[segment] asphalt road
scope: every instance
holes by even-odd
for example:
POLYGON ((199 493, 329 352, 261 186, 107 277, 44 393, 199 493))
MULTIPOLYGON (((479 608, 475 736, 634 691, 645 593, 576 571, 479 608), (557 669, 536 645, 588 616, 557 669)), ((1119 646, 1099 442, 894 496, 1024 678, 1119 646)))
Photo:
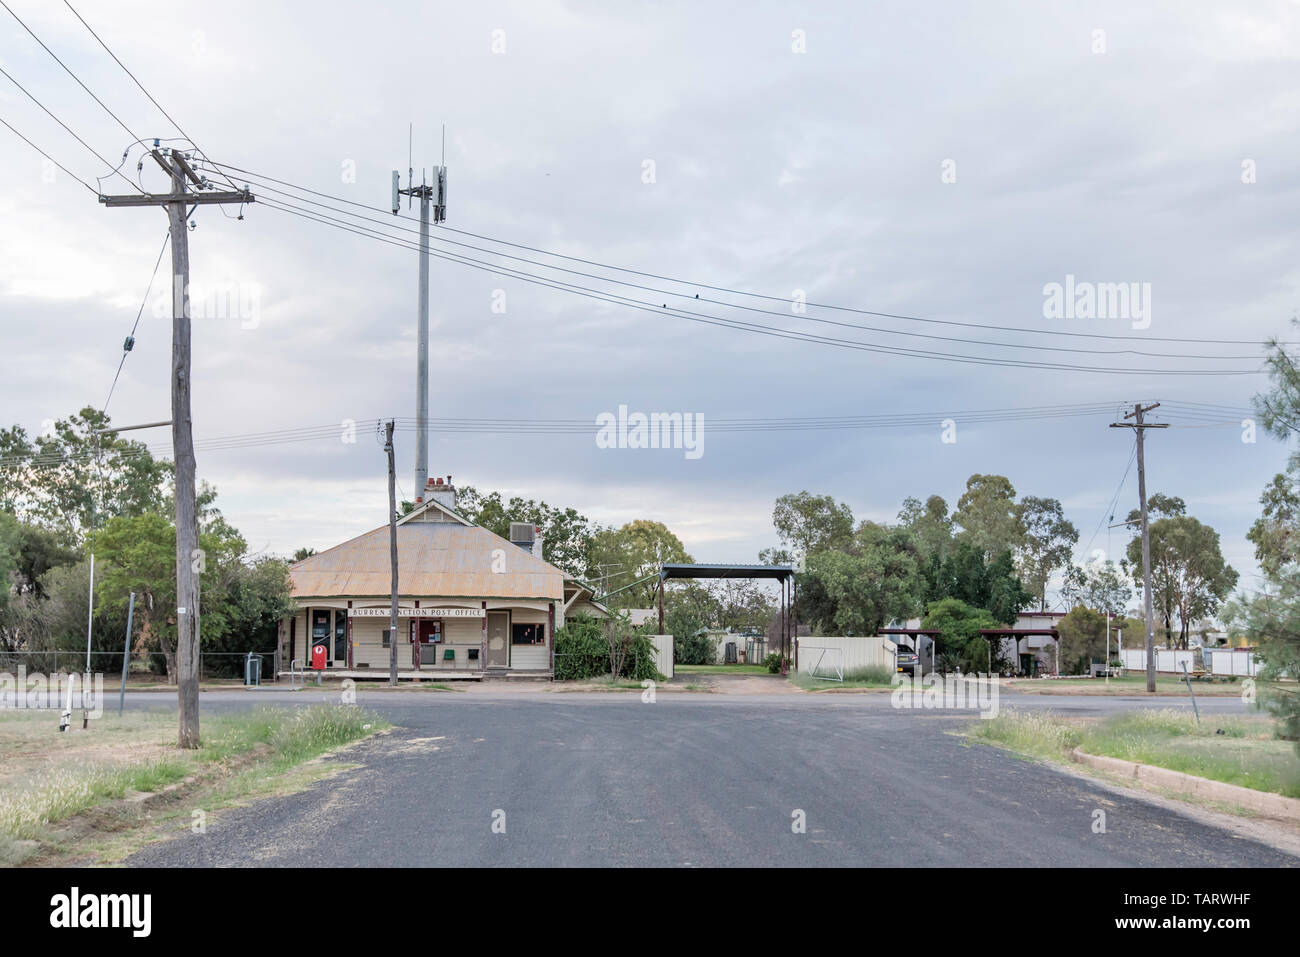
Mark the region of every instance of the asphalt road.
MULTIPOLYGON (((147 847, 127 863, 158 866, 990 866, 1296 866, 1300 858, 1166 808, 945 733, 971 718, 956 713, 893 710, 886 695, 705 695, 661 693, 652 705, 635 693, 567 694, 480 690, 463 693, 361 693, 361 702, 400 727, 352 748, 341 760, 361 765, 296 793, 210 817, 207 831, 147 847), (1106 833, 1093 833, 1094 810, 1106 813, 1106 833)), ((1189 707, 1188 701, 1003 695, 1002 706, 1094 713, 1135 706, 1189 707)), ((293 694, 206 693, 204 710, 228 710, 263 703, 300 705, 337 697, 310 691, 293 694)), ((1239 699, 1203 701, 1203 714, 1242 712, 1239 699)), ((174 707, 174 697, 129 696, 131 708, 174 707)))

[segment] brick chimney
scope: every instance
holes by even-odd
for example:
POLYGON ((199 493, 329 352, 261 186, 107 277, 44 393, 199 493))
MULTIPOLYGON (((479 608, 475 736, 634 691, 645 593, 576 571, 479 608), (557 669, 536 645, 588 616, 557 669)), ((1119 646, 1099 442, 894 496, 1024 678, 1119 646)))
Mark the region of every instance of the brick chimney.
POLYGON ((453 511, 455 510, 455 490, 451 482, 451 476, 447 475, 445 482, 442 477, 428 479, 423 498, 427 501, 435 501, 442 506, 453 511))

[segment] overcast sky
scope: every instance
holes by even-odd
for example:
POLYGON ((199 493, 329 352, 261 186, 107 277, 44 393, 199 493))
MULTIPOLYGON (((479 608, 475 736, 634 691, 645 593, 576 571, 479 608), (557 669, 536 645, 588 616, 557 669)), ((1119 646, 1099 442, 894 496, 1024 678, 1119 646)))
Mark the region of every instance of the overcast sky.
MULTIPOLYGON (((1259 369, 1258 346, 1151 343, 1153 336, 1250 340, 1286 334, 1297 307, 1298 11, 1289 3, 715 3, 226 3, 217 7, 142 0, 82 1, 77 9, 210 159, 382 209, 388 206, 391 169, 407 169, 409 123, 416 167, 439 163, 445 123, 449 227, 651 273, 775 296, 965 323, 1118 335, 1110 341, 979 330, 816 310, 805 314, 895 330, 1001 341, 1002 347, 947 343, 813 323, 775 302, 776 317, 690 304, 704 314, 894 347, 1098 367, 1259 369), (1150 283, 1150 321, 1045 318, 1044 285, 1077 281, 1150 283), (1027 351, 1027 345, 1211 354, 1211 360, 1027 351)), ((1086 544, 1121 552, 1127 535, 1098 529, 1130 458, 1132 436, 1107 427, 1119 406, 1140 398, 1246 407, 1266 377, 1129 375, 965 364, 784 340, 621 307, 434 259, 431 269, 431 414, 438 417, 590 419, 590 434, 433 436, 429 474, 575 508, 601 523, 651 517, 672 527, 698 561, 749 561, 773 543, 772 500, 797 489, 834 494, 863 518, 892 521, 906 495, 958 498, 970 473, 1005 473, 1019 493, 1060 498, 1086 544), (594 418, 617 408, 704 415, 705 453, 597 448, 594 418), (882 430, 708 433, 715 419, 926 412, 921 424, 882 430), (1091 417, 962 424, 964 411, 1072 404, 1109 404, 1091 417), (955 419, 957 441, 943 443, 941 421, 955 419)), ((415 413, 416 254, 254 204, 242 211, 200 208, 189 240, 194 287, 236 289, 257 317, 194 320, 195 438, 358 422, 358 436, 199 452, 198 471, 254 549, 324 548, 385 521, 386 470, 373 422, 415 413)), ((167 227, 161 209, 109 209, 8 131, 0 128, 0 313, 5 331, 1 419, 39 433, 43 422, 104 401, 167 227)), ((1287 448, 1267 436, 1244 444, 1239 420, 1220 427, 1168 428, 1148 441, 1148 489, 1177 495, 1221 533, 1228 560, 1255 584, 1249 530, 1263 485, 1284 465, 1287 448)), ((180 135, 62 4, 11 0, 14 10, 139 137, 180 135)), ((0 13, 0 64, 103 156, 116 163, 131 138, 6 14, 0 13)), ((170 322, 147 307, 108 412, 120 424, 167 418, 170 322)), ((106 168, 2 77, 0 115, 93 187, 106 168)), ((411 498, 414 436, 398 433, 398 482, 411 498)), ((1117 521, 1138 501, 1135 469, 1119 494, 1117 521)), ((668 297, 604 284, 601 289, 660 302, 668 297)), ((161 172, 145 168, 143 187, 163 191, 161 172)), ((132 192, 122 177, 107 178, 104 192, 132 192)), ((705 294, 770 309, 773 302, 705 294)))

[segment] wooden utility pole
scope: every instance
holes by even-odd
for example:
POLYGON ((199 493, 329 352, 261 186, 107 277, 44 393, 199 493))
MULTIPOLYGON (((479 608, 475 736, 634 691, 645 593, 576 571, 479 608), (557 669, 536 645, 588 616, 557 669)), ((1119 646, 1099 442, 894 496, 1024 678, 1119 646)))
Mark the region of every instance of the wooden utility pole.
POLYGON ((1153 693, 1156 689, 1156 675, 1154 643, 1154 629, 1149 530, 1144 463, 1144 431, 1149 428, 1168 428, 1167 424, 1144 422, 1144 414, 1160 406, 1158 402, 1145 407, 1135 402, 1134 411, 1125 414, 1124 419, 1134 418, 1134 422, 1111 423, 1112 428, 1133 428, 1136 433, 1136 453, 1139 484, 1144 615, 1146 631, 1146 691, 1153 693))
POLYGON ((396 518, 395 467, 393 437, 395 422, 391 420, 386 425, 386 439, 384 448, 387 455, 390 546, 391 584, 389 685, 395 687, 398 682, 398 582, 398 560, 396 518))
POLYGON ((208 183, 196 174, 182 153, 174 151, 165 152, 156 146, 150 154, 171 179, 171 193, 97 197, 106 207, 163 206, 168 211, 172 259, 173 316, 171 387, 175 501, 177 596, 176 610, 178 659, 179 747, 192 749, 200 746, 199 705, 199 570, 203 561, 199 551, 191 409, 191 334, 189 300, 188 214, 196 205, 255 202, 248 190, 231 192, 208 190, 208 183), (189 183, 200 191, 189 191, 189 183))

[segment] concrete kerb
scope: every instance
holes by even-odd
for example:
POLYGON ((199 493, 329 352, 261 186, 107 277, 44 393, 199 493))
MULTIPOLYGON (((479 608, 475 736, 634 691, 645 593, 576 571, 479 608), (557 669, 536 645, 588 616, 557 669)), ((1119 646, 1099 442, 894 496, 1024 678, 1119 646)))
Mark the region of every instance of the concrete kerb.
POLYGON ((1293 798, 1196 776, 1173 770, 1117 758, 1089 754, 1076 747, 1070 752, 1073 760, 1081 764, 1154 786, 1236 806, 1268 816, 1300 821, 1300 799, 1293 798))

